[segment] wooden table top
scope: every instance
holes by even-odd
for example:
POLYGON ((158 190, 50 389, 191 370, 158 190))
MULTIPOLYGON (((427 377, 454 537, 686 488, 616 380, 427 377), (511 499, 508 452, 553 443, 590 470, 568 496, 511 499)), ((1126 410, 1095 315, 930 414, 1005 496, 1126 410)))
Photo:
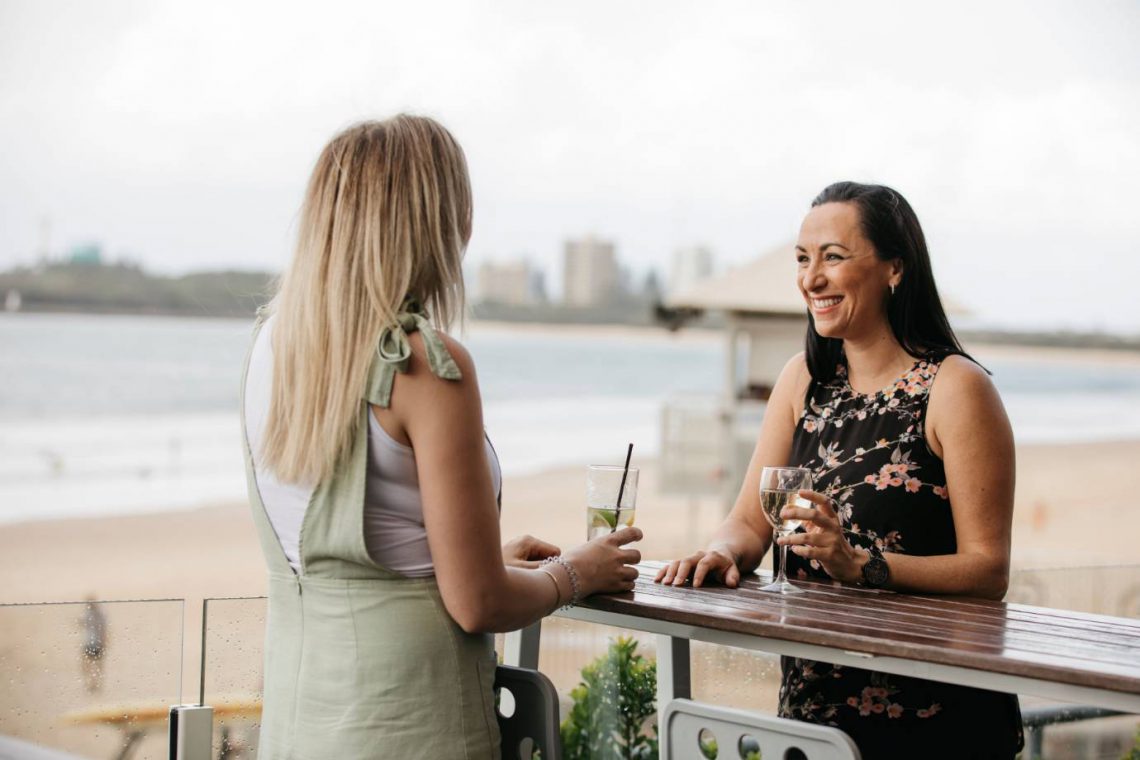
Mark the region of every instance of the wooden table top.
POLYGON ((770 580, 767 574, 747 577, 736 590, 717 585, 699 588, 663 586, 652 581, 663 562, 644 562, 634 592, 591 597, 581 607, 692 626, 882 656, 920 661, 1140 695, 1140 621, 1136 620, 970 598, 915 595, 814 582, 795 582, 805 593, 787 596, 759 590, 770 580))

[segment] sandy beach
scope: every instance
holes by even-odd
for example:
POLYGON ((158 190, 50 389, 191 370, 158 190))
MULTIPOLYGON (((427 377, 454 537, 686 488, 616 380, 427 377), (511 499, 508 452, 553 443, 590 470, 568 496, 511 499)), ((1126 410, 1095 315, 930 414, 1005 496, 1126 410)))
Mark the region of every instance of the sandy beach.
MULTIPOLYGON (((171 633, 170 609, 148 613, 163 618, 164 654, 152 634, 111 634, 107 670, 125 684, 114 689, 112 713, 131 698, 171 692, 152 684, 156 670, 173 669, 182 649, 181 699, 196 702, 203 598, 259 596, 265 592, 264 567, 247 505, 233 502, 183 511, 93 519, 37 521, 6 525, 0 533, 0 603, 184 598, 184 640, 171 633), (149 643, 160 665, 128 674, 129 650, 149 643)), ((1140 440, 1073 445, 1022 445, 1018 450, 1018 482, 1014 521, 1013 562, 1015 569, 1137 565, 1140 515, 1132 496, 1140 490, 1140 440), (1088 483, 1104 483, 1106 487, 1089 490, 1088 483)), ((88 726, 82 710, 106 711, 107 692, 85 694, 79 676, 81 606, 34 608, 47 614, 31 615, 29 608, 0 608, 0 614, 19 622, 0 636, 0 659, 18 672, 60 669, 53 682, 20 695, 9 689, 0 698, 0 713, 19 707, 29 710, 25 736, 99 756, 118 745, 125 734, 110 725, 88 726), (28 649, 27 641, 41 642, 39 656, 28 649), (60 713, 57 702, 70 707, 60 713)), ((531 476, 508 478, 504 485, 502 531, 504 538, 527 532, 569 547, 583 538, 583 468, 566 467, 531 476)), ((725 511, 722 502, 659 493, 655 464, 643 462, 637 523, 647 534, 640 547, 646 559, 667 559, 702 545, 725 511)), ((699 646, 694 651, 694 696, 750 709, 772 710, 774 706, 776 658, 733 650, 710 652, 699 646)), ((227 694, 254 695, 258 687, 261 603, 237 603, 221 608, 211 635, 223 648, 209 662, 216 688, 227 694)), ((578 669, 601 651, 615 631, 555 620, 546 626, 542 667, 564 694, 575 684, 578 669)), ((1036 603, 1100 607, 1113 605, 1119 590, 1105 590, 1103 577, 1118 578, 1122 588, 1135 573, 1128 571, 1106 576, 1068 572, 1051 598, 1040 598, 1043 585, 1015 584, 1010 593, 1036 603), (1089 602, 1095 586, 1105 601, 1089 602)), ((142 757, 163 756, 158 731, 140 747, 142 757)), ((652 655, 652 637, 641 636, 642 650, 652 655)))
MULTIPOLYGON (((253 525, 244 502, 189 510, 117 517, 14 523, 0 529, 0 602, 75 601, 91 596, 101 599, 124 599, 258 595, 264 593, 264 568, 253 525)), ((1013 558, 1014 568, 1046 568, 1140 563, 1135 537, 1140 534, 1140 509, 1136 508, 1134 494, 1140 491, 1140 440, 1066 445, 1023 445, 1017 451, 1017 490, 1014 521, 1013 558), (1107 522, 1108 530, 1095 530, 1107 522)), ((501 527, 504 538, 527 532, 566 546, 582 540, 584 470, 570 466, 530 476, 508 478, 504 485, 501 527)), ((701 545, 724 513, 724 505, 710 498, 693 499, 659 493, 654 463, 643 463, 637 523, 647 534, 640 548, 646 558, 665 559, 701 545)))

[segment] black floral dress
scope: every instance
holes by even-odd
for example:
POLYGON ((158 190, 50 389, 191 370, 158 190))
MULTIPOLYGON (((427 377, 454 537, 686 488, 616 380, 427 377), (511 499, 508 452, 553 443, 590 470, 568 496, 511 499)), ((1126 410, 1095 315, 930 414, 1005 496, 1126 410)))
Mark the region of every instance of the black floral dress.
MULTIPOLYGON (((927 446, 923 424, 928 396, 941 363, 937 356, 921 360, 895 382, 872 395, 858 394, 849 384, 845 365, 840 363, 833 381, 812 384, 806 396, 803 414, 794 435, 792 464, 812 469, 814 489, 836 500, 838 514, 853 545, 921 556, 953 554, 957 547, 944 466, 927 446)), ((842 728, 857 742, 864 758, 897 757, 1012 757, 1022 744, 1020 713, 1016 696, 795 658, 783 657, 779 712, 783 716, 842 728)), ((828 575, 815 560, 806 560, 788 552, 789 577, 828 579, 828 575)))

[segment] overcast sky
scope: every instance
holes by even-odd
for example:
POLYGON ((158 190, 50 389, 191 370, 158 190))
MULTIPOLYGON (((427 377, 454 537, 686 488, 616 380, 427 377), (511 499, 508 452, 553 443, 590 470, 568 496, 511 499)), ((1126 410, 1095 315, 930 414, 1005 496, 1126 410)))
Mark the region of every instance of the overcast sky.
POLYGON ((467 152, 477 199, 469 262, 525 257, 546 268, 557 291, 563 239, 590 232, 615 240, 622 260, 640 277, 652 266, 667 272, 671 252, 680 245, 707 244, 723 269, 793 238, 812 197, 831 180, 850 179, 888 183, 908 197, 926 228, 940 285, 987 323, 1140 332, 1140 10, 1138 2, 1005 3, 747 2, 386 2, 300 4, 236 2, 0 2, 0 268, 33 261, 46 217, 56 251, 90 240, 166 273, 208 268, 281 268, 287 260, 302 189, 315 156, 332 133, 353 121, 407 110, 438 117, 455 133, 467 152))

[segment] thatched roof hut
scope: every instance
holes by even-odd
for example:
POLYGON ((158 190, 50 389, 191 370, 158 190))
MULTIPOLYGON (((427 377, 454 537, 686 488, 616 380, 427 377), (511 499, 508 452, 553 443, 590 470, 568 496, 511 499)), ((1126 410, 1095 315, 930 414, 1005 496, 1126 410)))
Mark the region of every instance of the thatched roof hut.
POLYGON ((797 266, 793 252, 794 244, 790 242, 773 249, 759 257, 720 275, 702 280, 684 290, 669 297, 666 301, 667 306, 678 309, 715 310, 758 317, 797 317, 806 319, 804 301, 796 285, 797 266))

